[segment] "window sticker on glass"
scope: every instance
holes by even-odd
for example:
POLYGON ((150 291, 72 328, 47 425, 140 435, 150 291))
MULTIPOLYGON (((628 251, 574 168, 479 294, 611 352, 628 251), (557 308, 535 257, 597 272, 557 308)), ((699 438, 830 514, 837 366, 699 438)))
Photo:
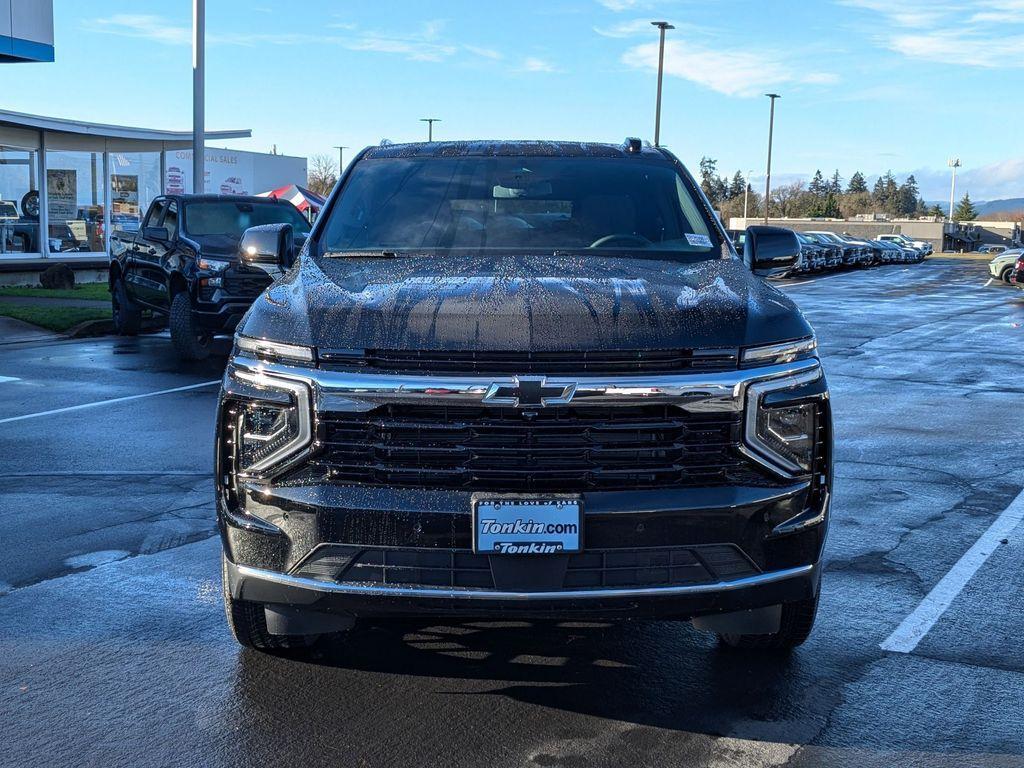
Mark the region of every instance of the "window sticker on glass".
POLYGON ((687 241, 691 246, 700 247, 712 247, 712 242, 709 236, 705 234, 701 234, 687 233, 685 236, 687 241))

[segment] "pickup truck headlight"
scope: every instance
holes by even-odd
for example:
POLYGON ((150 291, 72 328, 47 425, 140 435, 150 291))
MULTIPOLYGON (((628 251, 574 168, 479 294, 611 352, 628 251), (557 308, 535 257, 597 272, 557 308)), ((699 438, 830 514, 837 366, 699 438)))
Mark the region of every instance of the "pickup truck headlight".
POLYGON ((817 357, 817 343, 815 337, 810 337, 781 343, 745 348, 742 353, 741 361, 745 366, 787 363, 810 358, 817 357))
POLYGON ((816 428, 817 407, 815 403, 806 403, 797 405, 773 407, 758 407, 756 438, 773 453, 784 458, 791 464, 806 472, 811 471, 814 454, 814 439, 816 428))
POLYGON ((228 261, 207 258, 203 257, 198 260, 198 267, 202 270, 214 273, 220 273, 227 269, 232 263, 228 261))
POLYGON ((746 451, 778 473, 789 476, 806 475, 813 470, 816 452, 820 414, 819 395, 806 396, 807 386, 821 381, 822 373, 820 367, 793 376, 757 382, 748 387, 744 430, 746 451))
POLYGON ((235 447, 235 470, 242 475, 261 475, 283 467, 310 444, 312 434, 309 387, 301 382, 235 369, 230 375, 242 384, 241 396, 233 397, 229 412, 235 447))

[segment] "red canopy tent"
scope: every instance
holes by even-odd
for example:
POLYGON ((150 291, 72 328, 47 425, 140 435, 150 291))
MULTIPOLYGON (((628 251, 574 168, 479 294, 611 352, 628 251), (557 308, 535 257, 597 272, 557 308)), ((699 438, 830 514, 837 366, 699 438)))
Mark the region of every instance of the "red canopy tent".
POLYGON ((257 196, 288 200, 301 212, 308 216, 310 211, 314 214, 318 214, 327 200, 308 189, 297 185, 292 184, 267 192, 261 193, 257 196))

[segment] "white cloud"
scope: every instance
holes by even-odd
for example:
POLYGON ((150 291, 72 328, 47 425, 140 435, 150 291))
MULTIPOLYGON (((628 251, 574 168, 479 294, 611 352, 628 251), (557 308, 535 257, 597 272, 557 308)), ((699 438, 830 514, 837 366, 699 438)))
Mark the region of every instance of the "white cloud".
MULTIPOLYGON (((742 97, 760 96, 767 90, 789 84, 807 84, 818 85, 838 82, 838 77, 832 73, 801 70, 774 54, 749 51, 717 50, 704 45, 668 40, 665 47, 665 71, 667 75, 679 77, 726 95, 742 97)), ((637 45, 626 51, 622 58, 625 64, 637 68, 657 70, 659 43, 655 41, 637 45)))
POLYGON ((1024 61, 1019 52, 1024 48, 1024 0, 967 0, 955 3, 932 0, 840 0, 841 4, 870 11, 880 17, 874 37, 885 47, 909 58, 953 65, 987 68, 1023 67, 1024 61))
POLYGON ((645 0, 597 0, 601 5, 610 10, 615 12, 619 12, 636 9, 649 6, 651 4, 645 0))
MULTIPOLYGON (((1009 198, 1024 197, 1024 156, 1003 160, 989 165, 959 169, 957 175, 957 198, 961 197, 965 191, 969 191, 973 200, 992 200, 1009 198)), ((930 200, 941 200, 948 199, 950 186, 950 172, 948 168, 921 168, 913 171, 920 188, 922 196, 930 200)))
POLYGON ((536 57, 526 57, 521 64, 520 70, 525 72, 548 73, 558 72, 557 68, 551 63, 546 60, 536 57))
MULTIPOLYGON (((342 22, 327 25, 328 33, 211 33, 206 36, 209 46, 226 45, 248 47, 263 45, 334 45, 351 50, 399 55, 413 61, 437 62, 451 58, 461 51, 478 57, 494 60, 504 58, 500 51, 476 45, 459 45, 443 37, 444 22, 437 20, 423 22, 416 30, 408 32, 361 30, 354 24, 342 22)), ((148 40, 165 45, 184 46, 191 45, 192 31, 190 26, 175 24, 162 16, 147 14, 116 14, 109 17, 89 20, 84 25, 89 31, 148 40)))

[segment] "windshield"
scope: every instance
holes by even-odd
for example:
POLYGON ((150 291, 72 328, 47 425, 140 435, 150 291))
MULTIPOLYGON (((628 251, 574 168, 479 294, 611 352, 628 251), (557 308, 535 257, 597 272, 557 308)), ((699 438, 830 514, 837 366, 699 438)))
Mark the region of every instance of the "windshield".
POLYGON ((391 251, 424 254, 511 252, 611 251, 662 258, 678 256, 691 260, 718 258, 720 243, 714 227, 704 216, 693 193, 672 164, 637 157, 603 158, 587 157, 469 156, 452 158, 374 158, 357 163, 325 225, 319 252, 337 255, 355 251, 391 251))
POLYGON ((833 233, 825 232, 815 232, 811 234, 820 240, 828 242, 839 243, 844 243, 844 241, 833 233))
POLYGON ((219 235, 239 239, 244 231, 250 227, 267 224, 286 223, 291 224, 296 235, 309 235, 310 224, 292 204, 269 201, 264 202, 240 201, 205 201, 189 203, 185 206, 185 226, 188 234, 194 236, 210 236, 219 235))

